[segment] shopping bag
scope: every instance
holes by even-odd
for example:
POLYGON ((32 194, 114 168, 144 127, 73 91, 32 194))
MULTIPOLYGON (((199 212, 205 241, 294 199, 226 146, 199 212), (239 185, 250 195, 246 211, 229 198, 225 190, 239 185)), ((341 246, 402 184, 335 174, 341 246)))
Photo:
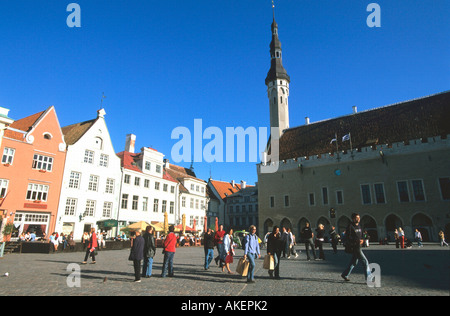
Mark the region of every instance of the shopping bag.
POLYGON ((274 258, 272 255, 266 255, 264 259, 263 267, 264 269, 273 270, 275 269, 274 258))
POLYGON ((238 263, 236 270, 237 273, 244 277, 247 276, 248 272, 249 265, 249 261, 248 261, 243 258, 241 258, 238 263))

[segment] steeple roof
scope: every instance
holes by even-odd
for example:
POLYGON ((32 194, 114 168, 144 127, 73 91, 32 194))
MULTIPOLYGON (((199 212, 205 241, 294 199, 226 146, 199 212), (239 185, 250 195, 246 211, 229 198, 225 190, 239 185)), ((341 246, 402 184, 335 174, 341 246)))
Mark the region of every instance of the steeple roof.
POLYGON ((275 16, 274 14, 273 21, 271 26, 272 32, 272 40, 270 44, 271 66, 266 78, 265 82, 266 86, 268 83, 277 79, 282 79, 286 80, 290 83, 290 78, 283 66, 282 63, 281 47, 281 43, 278 37, 278 25, 275 20, 275 16))

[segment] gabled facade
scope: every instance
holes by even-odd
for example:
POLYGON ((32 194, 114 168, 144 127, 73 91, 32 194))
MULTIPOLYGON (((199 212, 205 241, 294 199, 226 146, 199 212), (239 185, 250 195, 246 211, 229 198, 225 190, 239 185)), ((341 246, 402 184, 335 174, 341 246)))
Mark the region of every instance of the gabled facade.
POLYGON ((241 190, 224 198, 225 205, 226 221, 230 227, 236 231, 239 230, 247 230, 252 225, 258 226, 259 219, 258 216, 258 190, 257 186, 247 186, 242 180, 241 185, 241 190))
MULTIPOLYGON (((97 228, 97 222, 104 220, 117 219, 119 203, 120 185, 122 176, 121 171, 120 160, 115 153, 104 117, 106 113, 103 109, 97 112, 97 118, 92 120, 71 125, 62 128, 67 145, 67 152, 56 226, 56 231, 66 234, 74 232, 74 240, 80 240, 85 231, 89 232, 91 227, 97 228)), ((109 233, 113 236, 117 230, 112 229, 109 233)))
POLYGON ((170 165, 168 160, 165 160, 165 165, 164 169, 167 174, 179 182, 179 188, 178 203, 179 207, 178 212, 178 224, 181 224, 182 215, 186 215, 186 225, 193 228, 197 231, 204 232, 205 222, 207 220, 206 213, 208 209, 209 198, 207 192, 207 183, 203 180, 199 179, 192 170, 171 164, 170 165))
POLYGON ((52 105, 47 110, 16 121, 5 129, 0 150, 1 155, 0 174, 1 209, 8 218, 8 222, 13 222, 15 227, 12 237, 17 237, 21 232, 34 231, 38 237, 50 234, 54 231, 57 220, 57 215, 61 184, 66 154, 66 146, 55 109, 52 105))
POLYGON ((151 148, 143 147, 140 153, 134 153, 136 136, 130 133, 127 137, 125 151, 121 152, 116 155, 121 159, 122 177, 120 197, 119 213, 118 217, 119 223, 119 227, 124 227, 132 223, 141 221, 152 222, 164 222, 164 213, 167 213, 169 224, 177 224, 178 217, 176 213, 178 190, 178 182, 164 172, 164 155, 161 153, 151 148))

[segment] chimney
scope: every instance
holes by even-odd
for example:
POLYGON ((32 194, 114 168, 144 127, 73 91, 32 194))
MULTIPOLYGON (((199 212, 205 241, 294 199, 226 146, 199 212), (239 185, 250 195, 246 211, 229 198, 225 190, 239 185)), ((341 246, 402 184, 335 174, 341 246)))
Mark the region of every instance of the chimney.
POLYGON ((310 118, 309 117, 305 117, 305 124, 308 125, 310 124, 310 118))
POLYGON ((234 188, 235 186, 235 182, 233 179, 231 182, 232 187, 234 188))
POLYGON ((106 111, 103 109, 101 109, 97 111, 97 118, 104 118, 105 114, 106 116, 106 111))
POLYGON ((170 165, 169 164, 169 159, 164 159, 164 167, 165 169, 169 169, 170 165))
POLYGON ((132 134, 128 134, 126 137, 126 140, 125 151, 132 153, 136 152, 135 151, 135 147, 136 135, 132 134))
POLYGON ((353 112, 353 114, 356 114, 357 112, 357 106, 352 106, 353 112))
POLYGON ((242 180, 241 181, 241 189, 245 189, 246 187, 246 182, 242 180))

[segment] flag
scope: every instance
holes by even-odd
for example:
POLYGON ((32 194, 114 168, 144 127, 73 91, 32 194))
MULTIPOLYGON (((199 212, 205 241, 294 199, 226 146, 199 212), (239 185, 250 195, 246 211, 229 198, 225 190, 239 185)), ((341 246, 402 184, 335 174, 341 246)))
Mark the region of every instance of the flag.
POLYGON ((330 143, 331 145, 334 141, 335 142, 338 140, 335 138, 331 140, 330 143))
POLYGON ((350 139, 350 133, 345 135, 342 137, 342 142, 347 141, 351 140, 350 139))

